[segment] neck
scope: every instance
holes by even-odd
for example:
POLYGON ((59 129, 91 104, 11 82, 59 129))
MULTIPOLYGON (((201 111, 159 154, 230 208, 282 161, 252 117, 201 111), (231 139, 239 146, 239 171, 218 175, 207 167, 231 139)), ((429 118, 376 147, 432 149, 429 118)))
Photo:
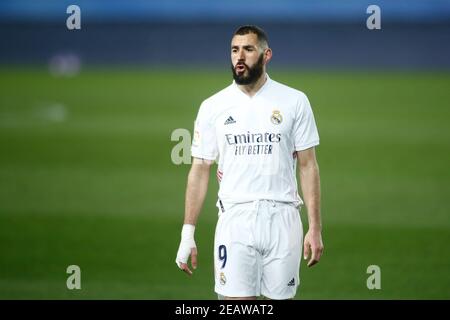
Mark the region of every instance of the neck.
POLYGON ((253 97, 258 91, 265 83, 267 79, 266 73, 264 71, 263 73, 259 79, 253 83, 252 84, 244 85, 237 85, 240 90, 250 97, 253 97))

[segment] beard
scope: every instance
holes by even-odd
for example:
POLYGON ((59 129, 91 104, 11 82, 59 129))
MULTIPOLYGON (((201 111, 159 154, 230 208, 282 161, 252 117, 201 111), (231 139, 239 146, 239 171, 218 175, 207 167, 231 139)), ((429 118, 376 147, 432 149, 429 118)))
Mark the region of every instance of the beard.
POLYGON ((261 76, 263 72, 263 54, 261 54, 254 66, 250 68, 247 64, 243 63, 248 71, 248 75, 246 77, 244 72, 240 75, 237 74, 234 66, 231 63, 231 66, 233 77, 236 83, 240 85, 247 85, 255 83, 261 76))

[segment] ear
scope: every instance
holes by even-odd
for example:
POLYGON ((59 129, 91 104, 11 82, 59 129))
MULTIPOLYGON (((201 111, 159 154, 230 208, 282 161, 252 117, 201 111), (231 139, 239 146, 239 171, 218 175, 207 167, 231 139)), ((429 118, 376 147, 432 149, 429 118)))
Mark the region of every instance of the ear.
POLYGON ((264 61, 266 65, 271 59, 272 57, 272 50, 269 48, 268 48, 264 50, 264 61))

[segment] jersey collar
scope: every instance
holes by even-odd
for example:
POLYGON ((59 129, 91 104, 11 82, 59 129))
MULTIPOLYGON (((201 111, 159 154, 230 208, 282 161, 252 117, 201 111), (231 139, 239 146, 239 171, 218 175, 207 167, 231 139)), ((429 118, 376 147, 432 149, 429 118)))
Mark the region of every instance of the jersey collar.
POLYGON ((269 85, 270 82, 272 81, 267 73, 264 75, 266 76, 266 80, 264 84, 259 89, 252 97, 250 97, 241 90, 236 83, 234 79, 232 83, 232 84, 235 89, 236 90, 240 92, 241 94, 249 99, 252 99, 256 97, 262 93, 269 85))

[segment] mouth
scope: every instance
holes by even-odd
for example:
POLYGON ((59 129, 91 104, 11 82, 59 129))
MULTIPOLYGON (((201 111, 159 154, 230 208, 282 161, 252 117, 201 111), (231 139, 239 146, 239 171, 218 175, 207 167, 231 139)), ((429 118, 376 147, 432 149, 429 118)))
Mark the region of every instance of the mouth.
POLYGON ((241 74, 245 72, 246 68, 246 65, 243 63, 237 63, 235 67, 235 70, 237 74, 241 74))

